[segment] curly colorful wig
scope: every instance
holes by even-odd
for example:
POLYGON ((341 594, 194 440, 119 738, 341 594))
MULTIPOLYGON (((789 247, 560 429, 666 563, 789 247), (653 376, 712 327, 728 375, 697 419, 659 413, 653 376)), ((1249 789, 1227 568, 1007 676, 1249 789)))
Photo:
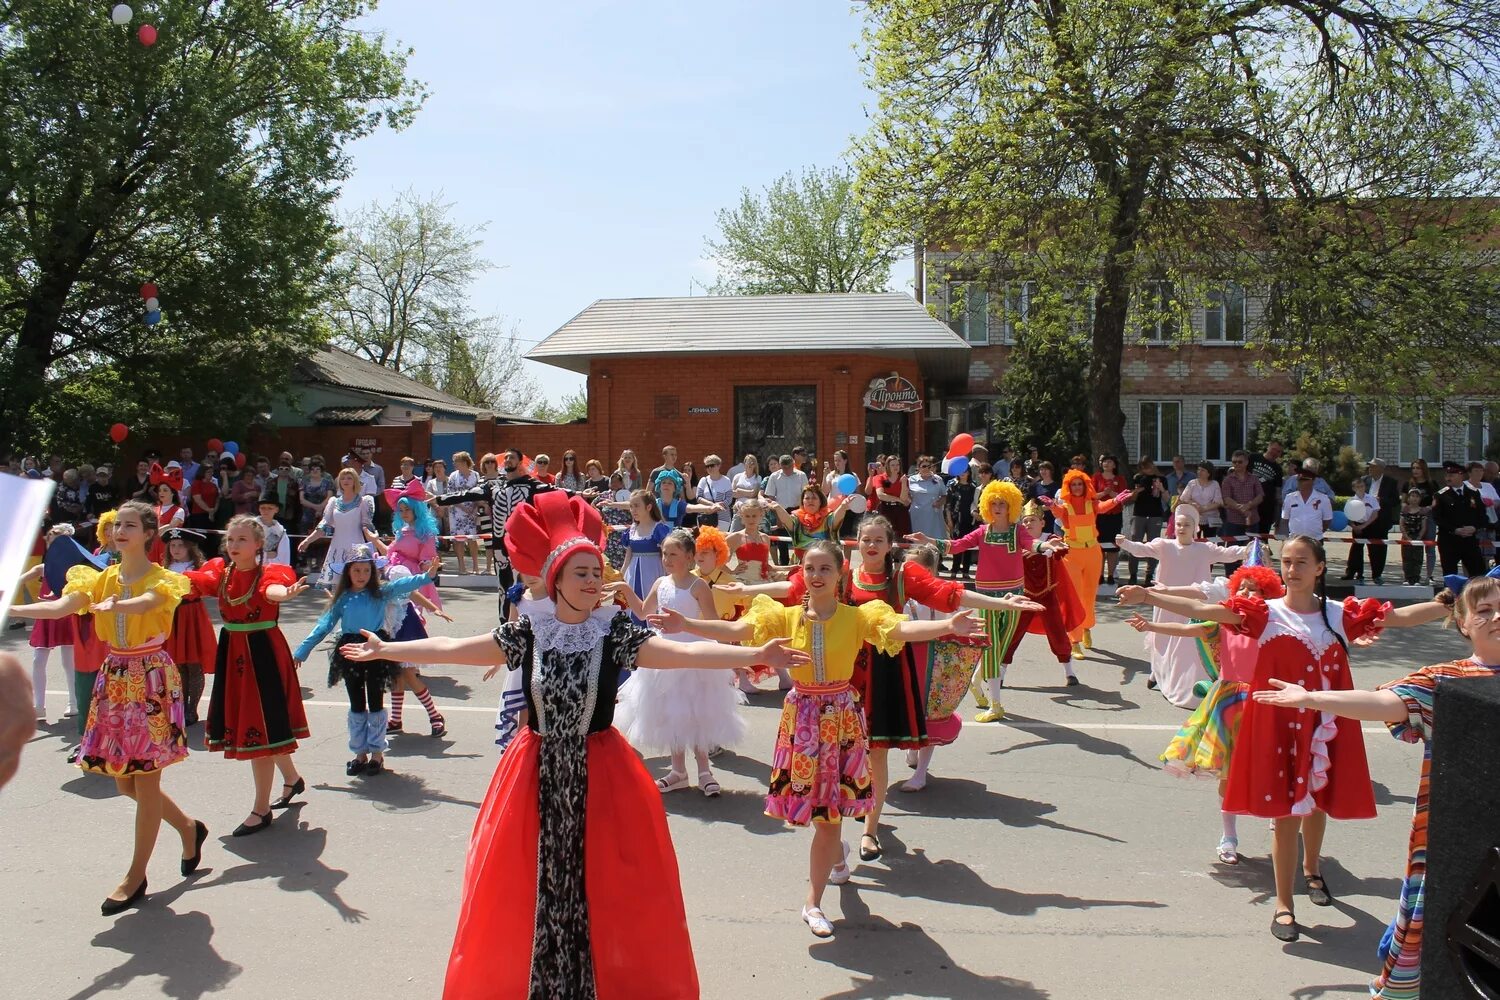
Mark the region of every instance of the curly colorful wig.
POLYGON ((96 526, 96 534, 102 544, 104 535, 113 529, 117 516, 117 510, 108 510, 101 514, 96 526))
POLYGON ((1023 502, 1023 497, 1018 487, 1007 481, 995 479, 985 486, 980 497, 980 515, 987 524, 994 521, 993 507, 997 501, 1003 501, 1007 507, 1009 524, 1015 524, 1019 519, 1023 502))
POLYGON ((1242 565, 1229 579, 1228 588, 1231 596, 1237 594, 1244 581, 1249 580, 1255 584, 1263 600, 1269 600, 1281 597, 1285 594, 1284 584, 1275 571, 1265 566, 1242 565))
POLYGON ((1062 487, 1058 497, 1065 499, 1072 497, 1071 484, 1076 481, 1081 481, 1084 485, 1083 498, 1090 500, 1095 499, 1096 494, 1091 477, 1083 470, 1071 469, 1063 476, 1062 487))
POLYGON ((726 537, 720 529, 711 526, 699 527, 697 539, 697 551, 701 553, 707 551, 712 552, 715 557, 715 566, 722 566, 728 563, 730 555, 726 537))

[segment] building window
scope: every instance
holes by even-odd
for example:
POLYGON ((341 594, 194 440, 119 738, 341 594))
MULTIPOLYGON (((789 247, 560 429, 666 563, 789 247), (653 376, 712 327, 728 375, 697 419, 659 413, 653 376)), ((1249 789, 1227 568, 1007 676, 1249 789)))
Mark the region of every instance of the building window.
POLYGON ((949 318, 948 325, 969 344, 987 345, 989 341, 989 294, 983 283, 975 281, 948 282, 947 295, 949 318))
POLYGON ((1442 449, 1441 412, 1438 407, 1424 407, 1419 410, 1416 421, 1404 421, 1400 423, 1398 461, 1404 465, 1420 457, 1431 464, 1441 462, 1442 449))
POLYGON ((1139 403, 1139 444, 1137 456, 1149 458, 1157 462, 1168 461, 1181 450, 1180 420, 1181 404, 1177 401, 1155 401, 1139 403))
POLYGON ((1225 464, 1234 451, 1245 447, 1246 435, 1246 404, 1242 401, 1222 401, 1205 403, 1204 459, 1225 464))
POLYGON ((1487 453, 1490 448, 1500 441, 1500 407, 1492 407, 1481 404, 1471 404, 1467 408, 1466 442, 1467 446, 1466 461, 1485 461, 1488 457, 1487 453))
POLYGON ((995 401, 987 399, 953 399, 944 402, 944 416, 947 436, 945 440, 949 440, 961 433, 971 433, 977 442, 982 443, 988 439, 991 422, 991 407, 995 401))
POLYGON ((1032 298, 1037 294, 1038 283, 1034 281, 1006 281, 1003 286, 1004 313, 1001 319, 1001 332, 1000 343, 1015 343, 1029 316, 1032 298))
POLYGON ((1375 404, 1367 402, 1338 403, 1335 408, 1335 418, 1344 428, 1340 446, 1352 447, 1357 454, 1368 459, 1376 456, 1376 437, 1377 429, 1375 404))
POLYGON ((1246 317, 1246 301, 1243 287, 1235 283, 1229 283, 1221 288, 1210 290, 1205 311, 1205 341, 1213 343, 1243 343, 1245 339, 1246 317))
POLYGON ((817 399, 816 386, 742 386, 735 389, 735 417, 736 421, 735 456, 754 454, 761 459, 763 468, 773 465, 772 458, 801 446, 812 452, 817 449, 816 416, 817 399))
POLYGON ((1079 285, 1075 290, 1072 303, 1074 317, 1073 322, 1073 331, 1076 337, 1092 338, 1095 318, 1095 293, 1093 289, 1084 285, 1079 285))
POLYGON ((1140 305, 1137 314, 1141 338, 1149 343, 1166 343, 1175 339, 1178 331, 1177 317, 1180 309, 1176 301, 1174 285, 1171 281, 1159 280, 1146 283, 1138 292, 1136 297, 1140 305))

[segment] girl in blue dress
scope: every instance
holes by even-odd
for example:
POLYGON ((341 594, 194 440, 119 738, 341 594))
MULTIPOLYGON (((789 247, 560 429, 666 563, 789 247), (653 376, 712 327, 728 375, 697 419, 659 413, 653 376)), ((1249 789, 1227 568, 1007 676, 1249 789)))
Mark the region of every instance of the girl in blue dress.
POLYGON ((656 580, 663 575, 661 556, 662 545, 672 529, 672 525, 664 520, 654 495, 649 490, 637 489, 631 496, 629 503, 632 522, 629 526, 612 526, 611 530, 625 533, 627 553, 623 576, 637 597, 644 601, 656 580))

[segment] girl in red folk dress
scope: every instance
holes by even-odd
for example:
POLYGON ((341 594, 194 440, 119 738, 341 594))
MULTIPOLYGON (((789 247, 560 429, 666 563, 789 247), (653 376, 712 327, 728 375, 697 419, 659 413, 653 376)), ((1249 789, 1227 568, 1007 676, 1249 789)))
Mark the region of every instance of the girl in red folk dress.
MULTIPOLYGON (((1313 905, 1332 905, 1332 896, 1320 870, 1320 855, 1327 819, 1367 819, 1377 814, 1359 722, 1336 718, 1332 712, 1282 707, 1253 700, 1245 706, 1231 758, 1223 808, 1227 811, 1275 819, 1273 855, 1277 902, 1271 933, 1281 941, 1295 941, 1299 935, 1293 908, 1293 880, 1301 835, 1305 887, 1313 905)), ((1190 617, 1217 622, 1257 641, 1258 651, 1251 693, 1272 688, 1271 680, 1288 681, 1324 691, 1352 689, 1348 642, 1369 643, 1385 627, 1407 627, 1447 617, 1450 609, 1435 601, 1393 610, 1389 603, 1350 598, 1330 611, 1324 591, 1326 558, 1321 541, 1299 534, 1285 543, 1280 558, 1286 596, 1268 601, 1236 594, 1217 606, 1181 597, 1152 595, 1152 604, 1190 617)))
POLYGON ((249 816, 232 834, 241 837, 260 832, 271 824, 272 810, 286 808, 306 787, 291 758, 299 740, 310 736, 299 683, 288 644, 278 625, 279 604, 303 593, 308 587, 288 565, 260 563, 265 528, 256 517, 237 515, 227 525, 224 546, 228 559, 218 558, 186 573, 200 597, 217 597, 223 624, 214 661, 217 678, 210 700, 206 730, 206 747, 231 759, 251 761, 256 796, 249 816), (281 771, 282 795, 273 803, 270 796, 274 774, 281 771))
MULTIPOLYGON (((195 594, 187 594, 177 606, 171 634, 167 642, 167 652, 178 666, 182 678, 186 724, 191 727, 199 722, 199 707, 205 684, 205 674, 213 672, 217 649, 213 627, 201 598, 195 594)), ((162 533, 166 543, 165 566, 173 572, 185 574, 202 567, 205 561, 200 546, 205 535, 185 528, 169 528, 162 533)))
POLYGON ((536 610, 481 636, 388 642, 367 631, 364 644, 340 647, 346 660, 507 666, 522 673, 528 710, 526 727, 502 755, 471 836, 460 915, 444 987, 444 1000, 527 997, 536 1000, 688 1000, 700 994, 681 894, 677 866, 660 794, 636 753, 612 724, 621 669, 662 668, 732 669, 760 662, 792 667, 809 659, 775 639, 758 648, 672 642, 635 623, 627 612, 596 608, 604 592, 600 515, 581 498, 543 492, 511 513, 504 542, 516 572, 543 580, 554 610, 536 610))

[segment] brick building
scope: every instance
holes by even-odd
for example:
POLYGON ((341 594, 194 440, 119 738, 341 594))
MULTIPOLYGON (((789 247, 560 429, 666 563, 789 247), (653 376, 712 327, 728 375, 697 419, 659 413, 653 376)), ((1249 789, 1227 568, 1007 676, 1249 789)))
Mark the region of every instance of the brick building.
MULTIPOLYGON (((1206 458, 1222 465, 1236 448, 1249 446, 1256 422, 1274 404, 1287 408, 1298 390, 1291 375, 1266 375, 1256 370, 1255 352, 1267 302, 1265 292, 1229 283, 1183 313, 1178 325, 1168 322, 1130 323, 1124 352, 1121 402, 1130 461, 1145 453, 1163 463, 1179 453, 1191 462, 1206 458)), ((917 255, 919 297, 972 348, 969 378, 962 392, 942 399, 939 416, 945 435, 991 427, 996 406, 1003 405, 997 385, 1011 349, 1022 330, 1037 283, 1017 280, 986 283, 947 279, 960 255, 930 249, 917 255)), ((1405 465, 1420 456, 1428 461, 1481 459, 1500 442, 1500 392, 1457 396, 1425 411, 1419 423, 1383 416, 1378 398, 1353 399, 1325 407, 1329 415, 1343 418, 1350 427, 1344 441, 1366 458, 1376 456, 1405 465)), ((1397 372, 1391 384, 1377 388, 1393 397, 1402 395, 1397 372)), ((1172 298, 1170 289, 1152 288, 1149 293, 1172 298)), ((1480 385, 1496 386, 1493 375, 1480 385)))

